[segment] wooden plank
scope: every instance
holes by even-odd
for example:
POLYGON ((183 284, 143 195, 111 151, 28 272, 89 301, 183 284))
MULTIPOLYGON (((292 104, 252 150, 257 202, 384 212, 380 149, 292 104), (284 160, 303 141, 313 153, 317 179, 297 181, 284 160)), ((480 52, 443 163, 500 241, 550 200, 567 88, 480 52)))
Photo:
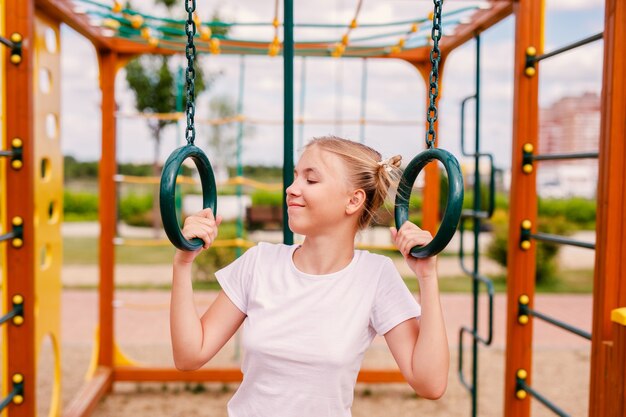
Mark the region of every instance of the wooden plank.
MULTIPOLYGON (((172 382, 176 381, 195 382, 241 382, 244 376, 238 368, 206 368, 190 372, 182 372, 172 368, 151 368, 129 367, 116 367, 114 371, 114 381, 164 382, 172 382)), ((399 370, 392 370, 362 369, 358 376, 357 382, 370 383, 401 383, 406 381, 399 370)))
POLYGON ((6 217, 3 222, 7 229, 11 228, 11 220, 17 216, 23 218, 23 246, 15 249, 10 241, 2 244, 2 249, 6 251, 6 268, 8 272, 3 293, 6 306, 12 306, 13 295, 22 295, 24 299, 23 325, 19 326, 9 323, 2 326, 6 340, 5 363, 2 364, 4 378, 3 389, 12 389, 12 376, 18 373, 24 376, 24 402, 20 405, 8 405, 11 417, 34 417, 36 412, 35 309, 36 300, 34 295, 36 251, 34 239, 35 235, 34 183, 37 170, 34 157, 34 98, 33 94, 34 56, 34 0, 6 0, 3 14, 5 33, 8 38, 14 33, 20 33, 23 39, 22 62, 16 65, 10 62, 10 50, 4 47, 0 48, 4 62, 4 87, 3 108, 5 120, 4 126, 6 142, 10 144, 14 138, 20 138, 23 143, 23 167, 18 170, 11 168, 11 163, 5 163, 6 175, 6 217))
POLYGON ((590 395, 590 416, 606 416, 610 409, 619 409, 620 404, 612 404, 607 392, 611 387, 607 382, 615 377, 614 373, 618 372, 611 359, 624 354, 614 342, 616 336, 610 320, 610 314, 612 310, 626 305, 626 272, 621 264, 626 254, 626 228, 624 224, 624 214, 626 210, 626 146, 624 142, 626 127, 626 61, 623 56, 623 51, 626 46, 626 4, 619 0, 606 0, 605 7, 603 82, 601 113, 596 241, 596 255, 594 285, 594 307, 593 314, 590 395), (606 344, 614 344, 609 357, 605 348, 606 344))
POLYGON ((113 374, 111 368, 99 367, 92 378, 83 385, 70 404, 64 411, 62 417, 86 417, 90 416, 106 393, 110 391, 113 379, 113 374))
POLYGON ((115 250, 113 241, 115 236, 116 208, 116 197, 114 176, 116 172, 116 147, 115 112, 116 108, 115 97, 115 76, 118 64, 117 53, 109 51, 98 51, 100 78, 100 86, 102 94, 102 149, 99 167, 99 221, 100 225, 99 250, 100 283, 99 290, 99 352, 98 365, 113 368, 114 338, 114 314, 113 309, 115 250))
POLYGON ((528 0, 515 3, 516 26, 515 33, 514 91, 513 141, 512 146, 512 177, 510 195, 510 212, 509 225, 507 295, 507 327, 504 413, 506 417, 527 417, 530 413, 530 395, 525 399, 517 399, 516 394, 516 374, 519 369, 527 370, 527 383, 532 383, 532 320, 524 325, 518 323, 518 301, 520 296, 524 294, 528 296, 532 308, 535 286, 535 245, 534 241, 528 250, 522 250, 520 246, 521 224, 523 220, 530 220, 535 231, 537 212, 536 181, 535 172, 529 174, 522 172, 522 147, 529 142, 537 150, 538 128, 538 76, 528 78, 524 73, 526 47, 533 46, 540 52, 543 20, 542 0, 528 0))

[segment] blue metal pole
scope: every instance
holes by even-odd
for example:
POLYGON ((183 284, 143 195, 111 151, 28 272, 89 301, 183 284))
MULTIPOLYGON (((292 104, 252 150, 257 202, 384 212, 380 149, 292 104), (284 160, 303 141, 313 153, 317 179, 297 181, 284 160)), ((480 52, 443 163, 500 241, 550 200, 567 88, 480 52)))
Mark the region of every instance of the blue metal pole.
POLYGON ((300 119, 299 130, 298 149, 301 150, 304 145, 304 118, 305 106, 306 84, 306 57, 302 57, 301 62, 301 70, 300 93, 300 103, 299 107, 300 119))
MULTIPOLYGON (((285 0, 284 5, 284 23, 283 59, 284 69, 284 153, 283 176, 283 185, 284 197, 286 194, 286 189, 293 181, 294 158, 293 153, 293 69, 294 50, 293 29, 293 0, 285 0)), ((289 245, 293 244, 293 233, 288 226, 288 212, 285 198, 283 198, 283 242, 289 245)))

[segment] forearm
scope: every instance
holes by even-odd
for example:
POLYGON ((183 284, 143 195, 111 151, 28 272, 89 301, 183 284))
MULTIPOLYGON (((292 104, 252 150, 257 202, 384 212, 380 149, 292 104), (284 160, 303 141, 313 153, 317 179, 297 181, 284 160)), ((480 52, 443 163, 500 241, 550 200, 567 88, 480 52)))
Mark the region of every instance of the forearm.
POLYGON ((416 391, 423 391, 429 396, 437 398, 442 395, 447 385, 449 366, 449 348, 443 315, 440 300, 437 277, 431 277, 427 279, 420 279, 420 289, 422 313, 420 320, 420 328, 412 359, 412 365, 413 373, 416 377, 416 391))
POLYGON ((203 341, 203 331, 200 319, 194 304, 193 293, 191 278, 192 264, 187 262, 175 262, 173 268, 173 277, 170 308, 170 328, 174 361, 176 365, 179 369, 188 369, 197 368, 200 359, 203 341))

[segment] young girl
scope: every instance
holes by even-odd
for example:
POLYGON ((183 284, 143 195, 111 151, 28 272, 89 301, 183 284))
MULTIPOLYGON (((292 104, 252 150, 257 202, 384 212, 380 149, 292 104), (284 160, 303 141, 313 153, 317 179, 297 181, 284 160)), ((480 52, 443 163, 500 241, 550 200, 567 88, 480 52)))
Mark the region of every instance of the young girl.
MULTIPOLYGON (((415 259, 408 253, 413 246, 427 244, 433 237, 408 221, 399 230, 391 229, 392 239, 419 281, 421 306, 414 299, 389 258, 355 249, 355 234, 369 225, 375 211, 382 205, 401 157, 382 161, 379 153, 364 145, 333 137, 313 139, 306 147, 294 171, 295 179, 286 191, 290 230, 305 237, 302 245, 260 244, 215 274, 222 288, 213 305, 199 318, 194 306, 191 279, 191 265, 198 252, 177 251, 174 260, 171 305, 171 333, 175 366, 181 370, 194 370, 209 362, 244 322, 242 343, 244 351, 242 383, 228 404, 228 417, 349 417, 357 375, 365 352, 376 335, 383 335, 405 379, 418 395, 432 399, 440 398, 446 389, 449 364, 449 351, 439 298, 435 258, 415 259)), ((201 237, 207 250, 216 237, 221 219, 208 209, 186 219, 182 233, 188 239, 201 237)))

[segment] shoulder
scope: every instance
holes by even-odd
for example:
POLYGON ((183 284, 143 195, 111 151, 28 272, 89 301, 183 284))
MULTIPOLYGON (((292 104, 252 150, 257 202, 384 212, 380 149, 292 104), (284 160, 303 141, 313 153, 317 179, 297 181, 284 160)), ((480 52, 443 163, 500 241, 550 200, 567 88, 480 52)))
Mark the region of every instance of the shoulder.
POLYGON ((266 261, 272 261, 279 257, 288 257, 291 252, 292 252, 295 245, 288 245, 280 243, 272 243, 260 242, 254 247, 250 249, 255 249, 255 254, 258 259, 266 261))
POLYGON ((375 276, 385 275, 391 271, 397 271, 393 262, 388 256, 372 253, 366 250, 356 250, 354 255, 358 256, 358 263, 359 267, 363 268, 371 274, 375 276))

